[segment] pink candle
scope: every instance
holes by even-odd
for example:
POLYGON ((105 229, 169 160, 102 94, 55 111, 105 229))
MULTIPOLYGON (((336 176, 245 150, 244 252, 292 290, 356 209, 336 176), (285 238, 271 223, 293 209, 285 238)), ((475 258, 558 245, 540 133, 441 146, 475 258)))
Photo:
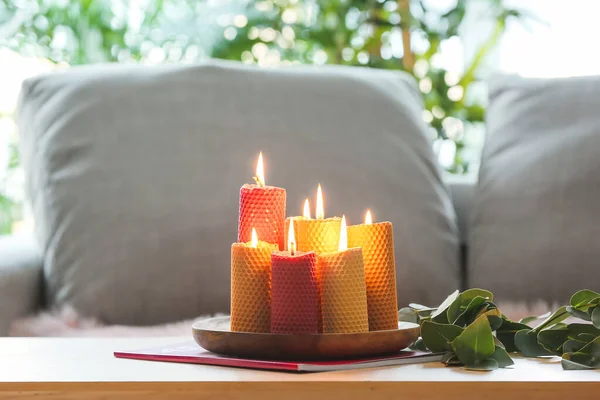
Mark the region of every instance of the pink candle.
POLYGON ((259 237, 265 242, 278 245, 280 250, 284 250, 284 227, 286 200, 286 191, 282 188, 269 186, 265 186, 264 173, 262 155, 260 152, 257 168, 256 184, 246 184, 241 188, 240 193, 238 230, 238 237, 237 241, 243 243, 251 241, 252 228, 255 228, 259 237))
POLYGON ((288 239, 288 251, 274 252, 271 257, 271 333, 284 334, 319 334, 321 321, 320 314, 320 300, 317 276, 317 260, 314 252, 295 252, 294 225, 290 224, 288 239))

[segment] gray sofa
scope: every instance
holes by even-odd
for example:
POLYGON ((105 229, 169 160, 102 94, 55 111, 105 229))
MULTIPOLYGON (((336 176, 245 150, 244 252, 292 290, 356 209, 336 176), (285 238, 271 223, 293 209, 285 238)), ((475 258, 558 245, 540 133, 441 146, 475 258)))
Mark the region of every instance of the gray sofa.
MULTIPOLYGON (((12 320, 41 311, 45 305, 44 296, 43 250, 35 236, 31 235, 0 236, 0 335, 6 335, 12 320)), ((475 178, 471 176, 447 176, 446 180, 454 203, 462 238, 467 232, 468 220, 468 211, 471 207, 475 184, 475 178)), ((466 265, 462 264, 458 279, 464 287, 466 283, 466 265)), ((227 308, 221 311, 227 313, 227 308)), ((467 246, 465 241, 462 246, 467 246)))
MULTIPOLYGON (((592 199, 597 199, 596 174, 581 182, 579 173, 599 167, 593 143, 600 134, 594 123, 576 124, 595 114, 600 101, 591 94, 574 119, 556 112, 555 98, 578 95, 570 83, 506 77, 491 83, 488 134, 480 177, 444 176, 437 167, 422 114, 421 96, 412 78, 404 73, 340 67, 263 70, 234 63, 213 61, 194 66, 144 67, 103 66, 75 68, 62 73, 32 78, 24 84, 18 118, 27 183, 36 223, 35 237, 0 237, 0 335, 6 334, 12 319, 67 303, 83 314, 110 324, 151 325, 229 310, 229 250, 235 239, 239 186, 251 181, 256 154, 262 149, 266 157, 267 183, 287 188, 288 215, 299 215, 304 197, 311 197, 318 181, 324 184, 327 216, 346 214, 354 224, 369 206, 376 220, 389 219, 394 225, 399 306, 413 302, 435 305, 457 288, 477 286, 493 290, 501 300, 564 302, 576 287, 598 289, 598 270, 593 268, 600 246, 586 243, 585 250, 575 244, 578 237, 594 238, 596 224, 583 222, 598 216, 592 199), (558 133, 551 140, 560 141, 560 132, 577 131, 562 148, 544 146, 547 131, 558 133), (572 147, 576 141, 590 155, 577 164, 572 147), (540 125, 541 116, 559 114, 560 120, 540 125), (521 148, 539 136, 541 141, 524 155, 521 148), (504 171, 511 171, 509 182, 502 177, 504 171), (576 226, 568 223, 576 211, 576 226), (546 165, 544 157, 560 162, 546 165), (573 260, 573 266, 564 265, 565 259, 573 260), (542 164, 531 167, 532 158, 542 164)), ((572 83, 584 88, 599 84, 596 77, 572 83)))

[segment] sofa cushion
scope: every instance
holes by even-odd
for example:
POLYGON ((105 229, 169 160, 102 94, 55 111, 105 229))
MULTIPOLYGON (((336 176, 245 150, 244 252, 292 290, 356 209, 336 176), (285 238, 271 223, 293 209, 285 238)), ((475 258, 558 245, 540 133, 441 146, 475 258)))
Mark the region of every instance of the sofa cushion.
POLYGON ((239 187, 251 182, 259 149, 265 155, 267 183, 287 188, 288 214, 299 215, 304 198, 313 197, 318 182, 323 184, 328 216, 344 214, 358 223, 367 207, 372 207, 376 219, 388 219, 395 224, 399 298, 402 305, 415 300, 433 305, 458 286, 457 236, 452 206, 437 169, 421 118, 421 101, 412 79, 401 73, 349 68, 296 68, 264 70, 235 63, 212 61, 196 66, 99 66, 76 68, 61 73, 34 78, 25 83, 18 115, 31 198, 44 252, 46 291, 50 304, 70 304, 84 315, 98 318, 108 323, 151 324, 229 310, 231 244, 236 238, 239 187))
POLYGON ((0 337, 7 335, 13 320, 38 311, 41 305, 42 279, 42 252, 34 237, 29 235, 15 235, 13 236, 0 236, 0 337))
POLYGON ((597 94, 600 89, 600 77, 557 79, 527 79, 514 76, 503 76, 491 81, 490 100, 487 116, 488 131, 475 199, 474 218, 472 222, 469 261, 470 285, 491 289, 500 299, 515 300, 540 300, 565 302, 576 290, 586 288, 600 290, 600 270, 597 265, 600 258, 600 146, 600 99, 597 94))

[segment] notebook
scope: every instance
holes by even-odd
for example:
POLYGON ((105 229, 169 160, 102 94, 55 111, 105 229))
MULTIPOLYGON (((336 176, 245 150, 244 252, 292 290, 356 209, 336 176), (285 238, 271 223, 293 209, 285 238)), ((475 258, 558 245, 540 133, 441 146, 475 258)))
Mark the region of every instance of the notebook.
POLYGON ((368 358, 346 360, 328 361, 272 361, 231 357, 212 353, 200 347, 193 341, 176 344, 171 346, 152 348, 134 351, 114 351, 114 357, 151 361, 158 361, 199 364, 267 370, 298 372, 321 372, 357 369, 440 361, 442 357, 442 353, 434 353, 415 351, 401 351, 391 355, 368 358))

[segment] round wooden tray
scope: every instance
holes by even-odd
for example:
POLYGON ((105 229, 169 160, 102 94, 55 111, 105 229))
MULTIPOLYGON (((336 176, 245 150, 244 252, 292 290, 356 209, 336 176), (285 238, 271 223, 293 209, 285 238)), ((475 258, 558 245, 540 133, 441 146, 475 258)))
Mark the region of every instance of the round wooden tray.
POLYGON ((193 326, 193 335, 196 342, 203 348, 212 352, 228 356, 274 360, 323 360, 370 357, 393 353, 409 347, 419 336, 420 331, 418 324, 399 322, 397 330, 377 331, 361 333, 337 334, 291 335, 258 333, 230 332, 230 317, 220 317, 197 322, 193 326))

